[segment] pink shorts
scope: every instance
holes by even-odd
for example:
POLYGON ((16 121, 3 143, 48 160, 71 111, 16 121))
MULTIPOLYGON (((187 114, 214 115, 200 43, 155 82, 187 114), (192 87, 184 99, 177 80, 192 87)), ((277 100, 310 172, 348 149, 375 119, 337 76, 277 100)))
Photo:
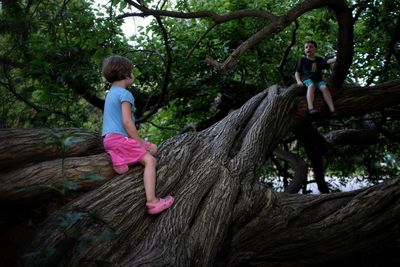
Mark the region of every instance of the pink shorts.
MULTIPOLYGON (((138 162, 147 152, 136 140, 125 136, 120 134, 108 134, 103 140, 103 144, 106 151, 110 155, 113 165, 115 166, 130 165, 138 162)), ((145 148, 151 147, 151 143, 144 141, 145 148)))

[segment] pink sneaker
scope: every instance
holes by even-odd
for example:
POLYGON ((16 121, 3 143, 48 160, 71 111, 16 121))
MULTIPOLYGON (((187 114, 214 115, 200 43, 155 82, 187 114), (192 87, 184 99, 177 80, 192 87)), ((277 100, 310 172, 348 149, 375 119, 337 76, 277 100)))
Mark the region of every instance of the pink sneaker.
POLYGON ((126 173, 129 169, 128 165, 122 165, 118 166, 113 166, 114 171, 119 174, 121 174, 126 173))
POLYGON ((165 210, 169 208, 174 202, 174 198, 171 196, 167 196, 167 197, 159 199, 159 202, 152 204, 153 203, 146 204, 148 214, 152 214, 152 215, 160 213, 165 210))

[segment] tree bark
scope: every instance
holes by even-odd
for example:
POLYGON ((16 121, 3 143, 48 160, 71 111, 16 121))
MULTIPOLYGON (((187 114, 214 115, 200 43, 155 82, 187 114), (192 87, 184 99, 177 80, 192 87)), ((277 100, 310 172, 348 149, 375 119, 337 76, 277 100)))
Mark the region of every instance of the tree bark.
POLYGON ((299 141, 304 145, 305 151, 307 155, 311 160, 311 164, 314 174, 318 189, 322 193, 329 193, 329 188, 325 180, 325 169, 323 161, 323 157, 327 152, 329 148, 328 144, 323 136, 309 123, 306 123, 302 125, 295 128, 294 132, 299 141))
POLYGON ((362 125, 362 129, 343 129, 329 132, 329 133, 324 135, 326 141, 332 145, 363 145, 374 144, 378 143, 379 139, 379 133, 377 128, 372 120, 370 115, 364 116, 362 125))
POLYGON ((26 204, 32 201, 51 198, 52 193, 64 195, 69 191, 83 191, 95 188, 114 176, 114 172, 106 154, 97 154, 103 151, 99 134, 79 129, 0 129, 0 206, 7 205, 19 205, 26 204))
MULTIPOLYGON (((375 187, 354 192, 323 195, 293 195, 275 192, 258 182, 264 163, 279 143, 299 122, 304 115, 303 91, 294 86, 286 90, 275 86, 253 97, 240 109, 232 112, 220 122, 201 132, 184 134, 165 141, 160 147, 158 155, 158 180, 157 193, 161 195, 172 194, 177 198, 172 208, 157 216, 146 215, 144 190, 142 183, 142 167, 136 166, 126 174, 113 179, 69 204, 49 218, 35 240, 25 262, 29 266, 89 266, 103 264, 127 266, 284 266, 318 264, 335 257, 345 257, 351 253, 376 246, 381 240, 398 240, 400 227, 397 222, 400 212, 400 178, 394 178, 375 187)), ((354 91, 349 90, 353 108, 346 107, 350 102, 338 98, 338 109, 358 113, 361 105, 354 91)), ((399 84, 386 87, 385 92, 371 99, 377 107, 371 103, 370 109, 379 108, 379 98, 391 98, 400 93, 399 84)))
POLYGON ((107 155, 103 154, 86 156, 83 161, 81 157, 76 157, 64 159, 59 159, 51 161, 45 161, 7 172, 0 172, 1 176, 0 181, 0 205, 21 205, 39 199, 47 198, 51 197, 52 193, 64 195, 71 191, 83 191, 95 188, 114 176, 114 171, 107 155))
POLYGON ((101 149, 101 140, 100 135, 80 129, 8 129, 4 128, 0 130, 0 170, 5 169, 12 169, 26 163, 33 162, 38 162, 51 159, 65 157, 78 156, 82 156, 100 153, 101 149))
POLYGON ((349 258, 363 250, 371 250, 383 241, 398 239, 400 227, 396 219, 399 215, 400 195, 397 191, 400 185, 400 179, 396 178, 377 186, 362 190, 345 193, 338 193, 316 196, 284 195, 269 197, 272 201, 266 204, 264 209, 251 222, 241 227, 232 239, 231 243, 236 245, 231 245, 228 266, 242 266, 255 265, 262 266, 266 263, 270 266, 307 266, 314 265, 319 266, 335 260, 349 258))
POLYGON ((287 193, 298 193, 302 186, 306 185, 307 183, 308 167, 306 163, 301 157, 297 155, 281 149, 275 149, 273 153, 274 156, 289 163, 290 167, 293 169, 294 173, 293 179, 290 184, 286 187, 284 191, 287 193))

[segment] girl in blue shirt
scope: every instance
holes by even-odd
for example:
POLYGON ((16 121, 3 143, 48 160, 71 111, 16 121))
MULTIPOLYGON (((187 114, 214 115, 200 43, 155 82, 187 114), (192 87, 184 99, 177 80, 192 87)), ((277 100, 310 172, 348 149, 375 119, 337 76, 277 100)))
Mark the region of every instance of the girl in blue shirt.
POLYGON ((126 173, 129 168, 127 166, 138 162, 144 166, 144 185, 147 202, 146 203, 148 214, 158 214, 171 206, 174 202, 174 198, 170 196, 163 198, 157 198, 155 193, 156 181, 156 160, 154 156, 157 152, 157 146, 144 140, 140 137, 134 122, 133 114, 134 104, 134 98, 131 92, 125 89, 133 84, 134 79, 132 76, 133 63, 128 59, 119 55, 114 55, 105 59, 103 65, 103 74, 107 81, 111 83, 111 87, 106 97, 105 101, 102 132, 104 148, 111 158, 114 170, 119 174, 126 173))

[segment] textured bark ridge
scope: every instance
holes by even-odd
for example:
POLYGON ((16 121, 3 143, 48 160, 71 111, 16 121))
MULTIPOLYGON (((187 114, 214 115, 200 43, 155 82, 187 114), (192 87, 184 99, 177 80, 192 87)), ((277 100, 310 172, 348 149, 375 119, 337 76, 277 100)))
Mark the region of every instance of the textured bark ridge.
POLYGON ((48 219, 35 241, 25 263, 29 266, 92 266, 104 265, 133 266, 292 266, 296 263, 300 266, 312 263, 317 264, 333 257, 344 257, 356 251, 360 251, 390 237, 396 240, 400 229, 397 219, 400 214, 400 179, 394 178, 378 186, 355 192, 314 196, 277 193, 257 181, 267 157, 271 155, 279 142, 298 123, 304 110, 298 105, 303 99, 299 97, 303 92, 296 87, 287 89, 272 87, 249 100, 242 108, 231 113, 221 121, 201 132, 185 134, 169 139, 160 146, 158 157, 158 195, 173 194, 176 199, 174 206, 160 215, 150 216, 145 213, 145 199, 142 181, 142 167, 134 166, 128 173, 114 178, 69 204, 48 219))
POLYGON ((81 129, 38 129, 34 131, 30 129, 3 129, 0 129, 0 170, 9 169, 13 169, 27 163, 38 162, 45 160, 50 160, 56 158, 76 156, 83 156, 92 154, 96 154, 100 152, 101 144, 100 136, 81 129))
POLYGON ((22 205, 38 199, 48 198, 53 194, 63 194, 70 189, 77 190, 89 190, 102 184, 107 180, 114 176, 114 172, 106 154, 102 148, 100 135, 79 129, 0 129, 0 206, 7 205, 22 205))

